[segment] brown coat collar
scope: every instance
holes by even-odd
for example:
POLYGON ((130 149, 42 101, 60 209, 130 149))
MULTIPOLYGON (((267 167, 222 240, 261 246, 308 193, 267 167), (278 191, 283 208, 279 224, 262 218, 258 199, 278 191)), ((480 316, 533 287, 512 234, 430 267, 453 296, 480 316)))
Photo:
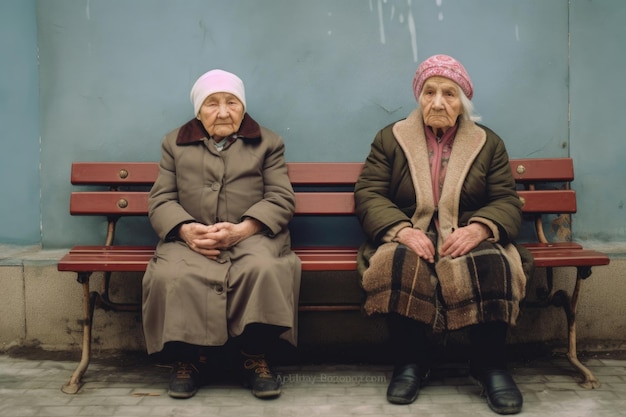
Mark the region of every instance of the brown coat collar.
MULTIPOLYGON (((183 125, 179 130, 176 142, 177 145, 187 145, 200 142, 209 137, 201 122, 196 117, 183 125)), ((261 132, 260 125, 246 113, 242 121, 239 131, 234 136, 235 138, 250 139, 261 139, 261 132)))

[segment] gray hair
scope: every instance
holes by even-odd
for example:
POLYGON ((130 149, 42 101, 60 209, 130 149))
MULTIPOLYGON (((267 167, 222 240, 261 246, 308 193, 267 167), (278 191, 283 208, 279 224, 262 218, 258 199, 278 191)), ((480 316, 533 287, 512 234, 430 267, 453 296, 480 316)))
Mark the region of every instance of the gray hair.
POLYGON ((473 104, 471 100, 467 97, 463 91, 460 86, 457 86, 460 96, 463 110, 461 117, 466 120, 470 120, 476 122, 482 121, 482 117, 477 113, 473 104))

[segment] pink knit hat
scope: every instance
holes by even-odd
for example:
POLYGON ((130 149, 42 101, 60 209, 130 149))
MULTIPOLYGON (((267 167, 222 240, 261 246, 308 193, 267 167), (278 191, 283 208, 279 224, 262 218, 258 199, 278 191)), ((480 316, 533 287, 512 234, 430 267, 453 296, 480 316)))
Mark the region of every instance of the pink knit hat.
POLYGON ((413 86, 415 97, 418 100, 425 81, 429 78, 435 76, 439 76, 447 78, 457 83, 469 100, 473 97, 473 86, 470 78, 467 72, 461 63, 449 56, 445 55, 434 55, 422 62, 419 66, 415 74, 413 81, 413 86))
POLYGON ((197 116, 201 106, 206 98, 213 93, 222 92, 231 93, 240 100, 244 107, 244 113, 246 108, 245 91, 242 80, 234 74, 218 69, 214 69, 200 76, 193 86, 190 93, 190 98, 194 108, 194 115, 197 116))

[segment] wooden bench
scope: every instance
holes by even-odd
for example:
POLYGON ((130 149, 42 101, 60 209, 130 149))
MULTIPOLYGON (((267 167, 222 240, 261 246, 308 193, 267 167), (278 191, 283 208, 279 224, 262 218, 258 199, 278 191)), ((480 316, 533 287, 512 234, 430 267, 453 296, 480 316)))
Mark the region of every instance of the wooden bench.
MULTIPOLYGON (((71 193, 70 210, 71 215, 104 216, 109 220, 105 244, 96 246, 75 246, 58 262, 58 270, 76 272, 83 289, 84 323, 81 361, 62 391, 75 394, 80 388, 81 379, 90 362, 93 316, 94 307, 124 311, 139 310, 139 304, 121 304, 112 301, 109 296, 111 272, 144 271, 154 252, 154 246, 125 246, 114 242, 117 220, 129 216, 146 216, 149 188, 158 175, 158 164, 151 162, 76 162, 72 164, 71 183, 82 188, 71 193), (90 287, 90 276, 95 272, 105 273, 103 288, 94 292, 90 287)), ((549 243, 543 231, 544 216, 551 214, 569 215, 576 212, 576 194, 568 185, 574 179, 572 159, 566 158, 511 160, 511 168, 517 182, 525 216, 533 220, 537 237, 531 242, 523 244, 533 253, 536 267, 546 268, 546 282, 540 300, 547 305, 553 304, 563 307, 567 317, 569 350, 566 357, 583 376, 582 387, 591 388, 599 387, 599 380, 577 359, 576 340, 576 309, 582 281, 591 275, 591 267, 609 264, 609 258, 603 253, 586 249, 573 241, 549 243), (577 271, 572 291, 556 290, 553 285, 552 272, 555 267, 575 267, 577 271)), ((288 163, 289 176, 296 192, 296 216, 354 216, 353 186, 362 168, 362 163, 288 163)), ((303 271, 355 271, 357 247, 353 247, 323 246, 295 247, 294 251, 301 258, 303 271)), ((329 311, 360 310, 360 303, 354 302, 305 303, 301 294, 300 311, 329 311)))

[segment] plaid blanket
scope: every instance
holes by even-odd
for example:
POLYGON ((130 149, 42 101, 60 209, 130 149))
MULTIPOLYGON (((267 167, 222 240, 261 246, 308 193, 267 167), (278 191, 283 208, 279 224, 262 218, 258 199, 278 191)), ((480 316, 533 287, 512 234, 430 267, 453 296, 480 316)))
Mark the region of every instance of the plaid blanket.
POLYGON ((426 262, 405 246, 397 243, 386 243, 378 248, 362 278, 362 285, 367 294, 364 309, 367 314, 386 313, 394 312, 431 325, 434 331, 455 330, 474 324, 491 321, 503 321, 515 326, 519 310, 519 303, 524 298, 526 280, 519 253, 513 245, 504 246, 485 241, 467 255, 456 258, 446 257, 438 260, 434 265, 426 262))

